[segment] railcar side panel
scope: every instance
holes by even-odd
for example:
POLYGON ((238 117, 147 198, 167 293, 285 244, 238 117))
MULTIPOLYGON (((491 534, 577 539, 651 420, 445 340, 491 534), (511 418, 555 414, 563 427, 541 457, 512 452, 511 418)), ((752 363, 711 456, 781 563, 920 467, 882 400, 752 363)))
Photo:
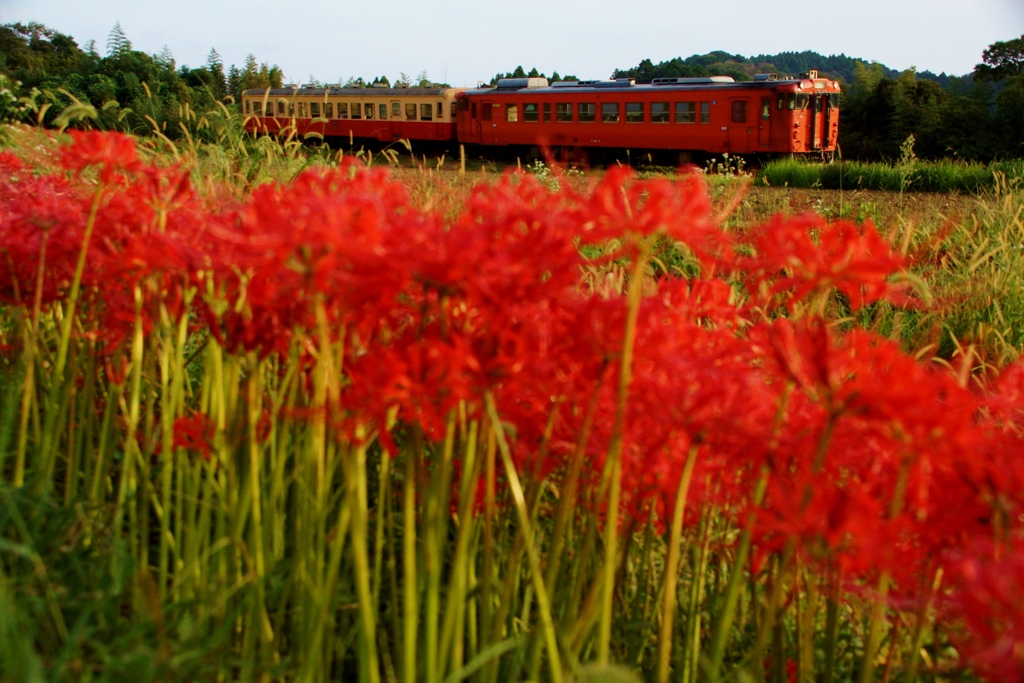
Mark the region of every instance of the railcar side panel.
POLYGON ((501 87, 466 91, 458 96, 457 130, 460 141, 492 146, 526 145, 534 146, 695 151, 713 153, 759 153, 782 154, 834 151, 838 120, 838 85, 826 79, 806 79, 736 83, 724 78, 707 85, 674 84, 646 85, 610 81, 557 86, 501 87))
POLYGON ((452 141, 456 139, 455 98, 460 89, 444 88, 400 88, 392 89, 370 88, 295 88, 281 89, 248 90, 243 93, 243 111, 246 117, 246 129, 255 132, 283 135, 291 133, 300 136, 315 134, 331 139, 371 139, 387 143, 401 139, 428 141, 452 141))

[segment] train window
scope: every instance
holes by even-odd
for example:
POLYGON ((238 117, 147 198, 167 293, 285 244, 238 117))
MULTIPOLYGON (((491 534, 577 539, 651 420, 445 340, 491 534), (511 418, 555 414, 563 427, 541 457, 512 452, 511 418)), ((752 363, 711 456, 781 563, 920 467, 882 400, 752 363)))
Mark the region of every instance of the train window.
POLYGON ((286 110, 286 102, 283 100, 278 100, 277 105, 277 113, 280 115, 284 115, 286 110))
POLYGON ((450 108, 450 117, 453 119, 457 117, 457 104, 455 101, 451 101, 450 108))
POLYGON ((795 110, 796 95, 792 93, 790 93, 787 98, 787 110, 795 110))
POLYGON ((358 119, 362 118, 362 112, 361 114, 362 106, 360 103, 351 103, 350 107, 351 119, 358 119))
POLYGON ((481 119, 484 121, 492 121, 492 116, 493 104, 489 102, 485 102, 481 104, 481 119))
POLYGON ((394 100, 391 104, 391 118, 399 118, 401 115, 401 103, 394 100))
POLYGON ((700 102, 700 124, 706 124, 710 123, 710 102, 700 102))
POLYGON ((477 117, 477 104, 476 102, 472 102, 471 107, 471 118, 476 119, 477 117))
POLYGON ((458 107, 460 111, 465 111, 469 110, 469 100, 466 98, 462 98, 458 100, 458 107))
POLYGON ((627 123, 643 123, 644 117, 644 104, 639 102, 633 102, 631 103, 626 103, 626 113, 625 118, 627 123))
POLYGON ((348 103, 338 103, 337 107, 338 119, 348 119, 348 103))
POLYGON ((417 118, 417 109, 415 103, 406 103, 405 108, 405 116, 406 120, 415 121, 417 118))
POLYGON ((838 110, 840 102, 840 93, 829 93, 828 96, 829 104, 831 109, 838 110))
POLYGON ((747 101, 743 100, 733 100, 731 107, 731 123, 746 123, 747 119, 747 101))
POLYGON ((675 122, 680 123, 691 124, 696 122, 696 104, 693 102, 677 102, 675 105, 675 122))
POLYGON ((762 120, 768 120, 770 117, 770 98, 762 98, 762 111, 761 116, 762 120))
POLYGON ((539 118, 538 103, 525 103, 523 106, 523 120, 526 122, 538 122, 539 118))
POLYGON ((441 120, 443 117, 443 102, 436 102, 436 116, 437 120, 441 120))
POLYGON ((593 103, 578 103, 578 122, 595 122, 595 117, 596 105, 593 103))
POLYGON ((311 116, 314 118, 320 118, 320 102, 314 102, 310 104, 311 110, 311 116))
POLYGON ((330 119, 334 118, 334 102, 329 102, 325 104, 325 118, 330 119))
POLYGON ((776 104, 778 110, 782 110, 784 107, 785 95, 779 94, 776 98, 776 104))
POLYGON ((298 118, 308 118, 308 103, 300 102, 299 105, 298 118))
POLYGON ((388 117, 388 111, 386 103, 379 103, 378 108, 378 118, 385 121, 388 117))
POLYGON ((572 107, 571 103, 556 103, 555 107, 556 111, 556 122, 572 122, 572 107))
POLYGON ((651 104, 651 123, 669 123, 669 103, 665 102, 655 102, 651 104))
POLYGON ((619 103, 602 103, 602 115, 601 119, 603 123, 617 123, 619 120, 619 103))
POLYGON ((431 104, 427 103, 420 104, 420 117, 421 121, 429 121, 433 120, 432 113, 432 108, 431 104))
POLYGON ((803 110, 807 109, 809 102, 809 95, 801 93, 796 95, 796 109, 803 110))
POLYGON ((506 108, 506 122, 518 122, 518 104, 509 104, 506 108))
POLYGON ((260 116, 262 115, 262 102, 258 101, 253 101, 253 111, 255 115, 260 116))
POLYGON ((288 105, 288 115, 294 117, 295 115, 295 103, 293 102, 289 102, 288 105))
POLYGON ((247 99, 246 101, 245 99, 245 114, 248 114, 247 115, 251 113, 251 101, 247 99))
POLYGON ((543 122, 551 122, 551 103, 543 103, 543 122))
POLYGON ((373 103, 367 103, 363 105, 364 113, 364 118, 370 120, 374 118, 374 107, 373 103))

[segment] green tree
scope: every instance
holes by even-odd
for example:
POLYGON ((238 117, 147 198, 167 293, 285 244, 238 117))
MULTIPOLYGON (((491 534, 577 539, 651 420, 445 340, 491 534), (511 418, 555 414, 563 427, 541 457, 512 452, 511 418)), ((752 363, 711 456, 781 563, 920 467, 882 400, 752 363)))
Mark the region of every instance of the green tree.
POLYGON ((976 65, 974 71, 975 78, 984 81, 998 81, 1024 73, 1024 34, 1019 38, 1008 41, 995 42, 982 53, 983 63, 976 65))
POLYGON ((221 57, 215 48, 211 48, 207 58, 206 69, 211 73, 213 94, 219 99, 224 97, 228 92, 228 86, 221 57))
POLYGON ((119 21, 116 21, 107 38, 107 52, 108 56, 114 56, 123 54, 131 51, 132 47, 131 43, 121 27, 119 21))

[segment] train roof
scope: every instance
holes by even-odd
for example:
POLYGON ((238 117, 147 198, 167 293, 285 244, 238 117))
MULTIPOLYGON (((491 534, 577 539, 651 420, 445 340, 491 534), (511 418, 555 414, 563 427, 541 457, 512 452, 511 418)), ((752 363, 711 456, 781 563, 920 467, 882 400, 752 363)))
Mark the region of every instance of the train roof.
POLYGON ((531 78, 513 79, 500 79, 495 87, 471 89, 465 92, 472 95, 502 95, 518 93, 522 95, 526 93, 544 95, 565 93, 620 91, 647 92, 666 90, 675 91, 702 90, 728 90, 758 88, 772 89, 779 85, 799 84, 810 81, 823 80, 832 83, 831 79, 788 78, 780 79, 766 75, 758 75, 754 80, 737 82, 733 78, 720 76, 698 77, 658 78, 649 84, 636 84, 634 79, 626 78, 602 80, 560 81, 549 84, 546 79, 531 78))
POLYGON ((276 88, 268 89, 264 88, 248 89, 243 92, 244 96, 262 97, 268 94, 275 97, 296 96, 326 96, 373 97, 414 97, 418 96, 427 97, 441 96, 446 92, 454 89, 441 87, 433 88, 412 87, 406 88, 350 88, 333 87, 329 88, 276 88))

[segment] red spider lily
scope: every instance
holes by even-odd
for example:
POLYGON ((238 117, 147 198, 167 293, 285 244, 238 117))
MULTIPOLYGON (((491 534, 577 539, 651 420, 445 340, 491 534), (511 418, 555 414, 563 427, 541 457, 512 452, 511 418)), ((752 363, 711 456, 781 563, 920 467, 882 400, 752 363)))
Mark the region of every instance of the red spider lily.
POLYGON ((580 205, 577 221, 587 228, 582 238, 588 242, 599 242, 611 239, 624 239, 627 246, 635 245, 637 239, 660 234, 684 244, 692 250, 707 268, 731 254, 731 240, 712 219, 710 198, 701 175, 697 173, 689 173, 676 183, 663 179, 636 181, 630 168, 617 167, 610 170, 594 190, 591 197, 580 205))
POLYGON ((949 563, 955 591, 946 609, 962 618, 965 628, 958 637, 961 653, 976 672, 988 681, 1011 682, 1024 682, 1024 541, 1018 536, 1005 544, 982 540, 970 544, 965 552, 952 552, 949 563))
POLYGON ((106 281, 99 314, 102 318, 101 335, 108 344, 114 345, 134 327, 137 315, 134 298, 134 289, 139 288, 143 296, 142 321, 146 331, 160 318, 160 306, 173 321, 185 314, 184 305, 187 290, 196 282, 200 272, 210 266, 208 231, 224 219, 195 196, 186 173, 176 169, 158 169, 148 166, 139 166, 131 186, 113 191, 98 213, 94 245, 98 258, 97 272, 106 281))
POLYGON ((179 417, 174 422, 174 432, 173 447, 198 452, 208 463, 211 459, 212 442, 216 432, 216 425, 207 415, 193 411, 188 415, 179 417))
POLYGON ((817 214, 809 213, 793 218, 777 215, 754 232, 752 243, 758 255, 740 263, 747 272, 752 291, 761 292, 769 299, 780 292, 792 291, 787 296, 787 304, 792 309, 796 303, 815 293, 837 289, 847 296, 853 310, 886 297, 892 291, 887 278, 906 265, 906 259, 894 251, 869 221, 862 226, 844 220, 830 223, 817 214))
POLYGON ((912 577, 952 539, 966 538, 985 529, 992 505, 970 481, 971 462, 982 456, 991 442, 977 422, 978 401, 947 372, 930 369, 902 352, 894 343, 859 330, 840 337, 828 334, 821 323, 776 321, 767 331, 781 375, 793 381, 798 389, 787 401, 784 426, 769 457, 773 472, 760 524, 765 535, 800 540, 800 547, 819 559, 839 563, 847 574, 884 570, 897 577, 912 577))
MULTIPOLYGON (((42 304, 46 304, 62 297, 71 280, 81 246, 87 208, 86 200, 63 178, 55 175, 34 176, 30 173, 0 180, 0 297, 4 302, 30 305, 36 295, 37 277, 45 241, 45 251, 40 296, 42 304)), ((86 277, 91 279, 94 273, 91 267, 97 265, 93 258, 86 270, 86 277)))
POLYGON ((364 169, 352 163, 332 172, 305 172, 288 187, 263 186, 254 193, 248 205, 222 225, 210 230, 209 237, 217 252, 213 265, 214 294, 222 303, 207 302, 207 316, 215 333, 232 346, 285 353, 295 330, 315 330, 315 301, 323 302, 332 331, 344 324, 355 325, 365 337, 380 324, 381 313, 391 308, 408 277, 405 267, 395 267, 398 247, 431 220, 411 209, 405 188, 389 179, 385 171, 364 169))
POLYGON ((134 170, 139 162, 134 138, 117 132, 88 131, 84 132, 71 130, 72 143, 62 149, 60 159, 61 168, 78 173, 92 166, 100 166, 100 180, 105 184, 109 184, 125 172, 134 170))

